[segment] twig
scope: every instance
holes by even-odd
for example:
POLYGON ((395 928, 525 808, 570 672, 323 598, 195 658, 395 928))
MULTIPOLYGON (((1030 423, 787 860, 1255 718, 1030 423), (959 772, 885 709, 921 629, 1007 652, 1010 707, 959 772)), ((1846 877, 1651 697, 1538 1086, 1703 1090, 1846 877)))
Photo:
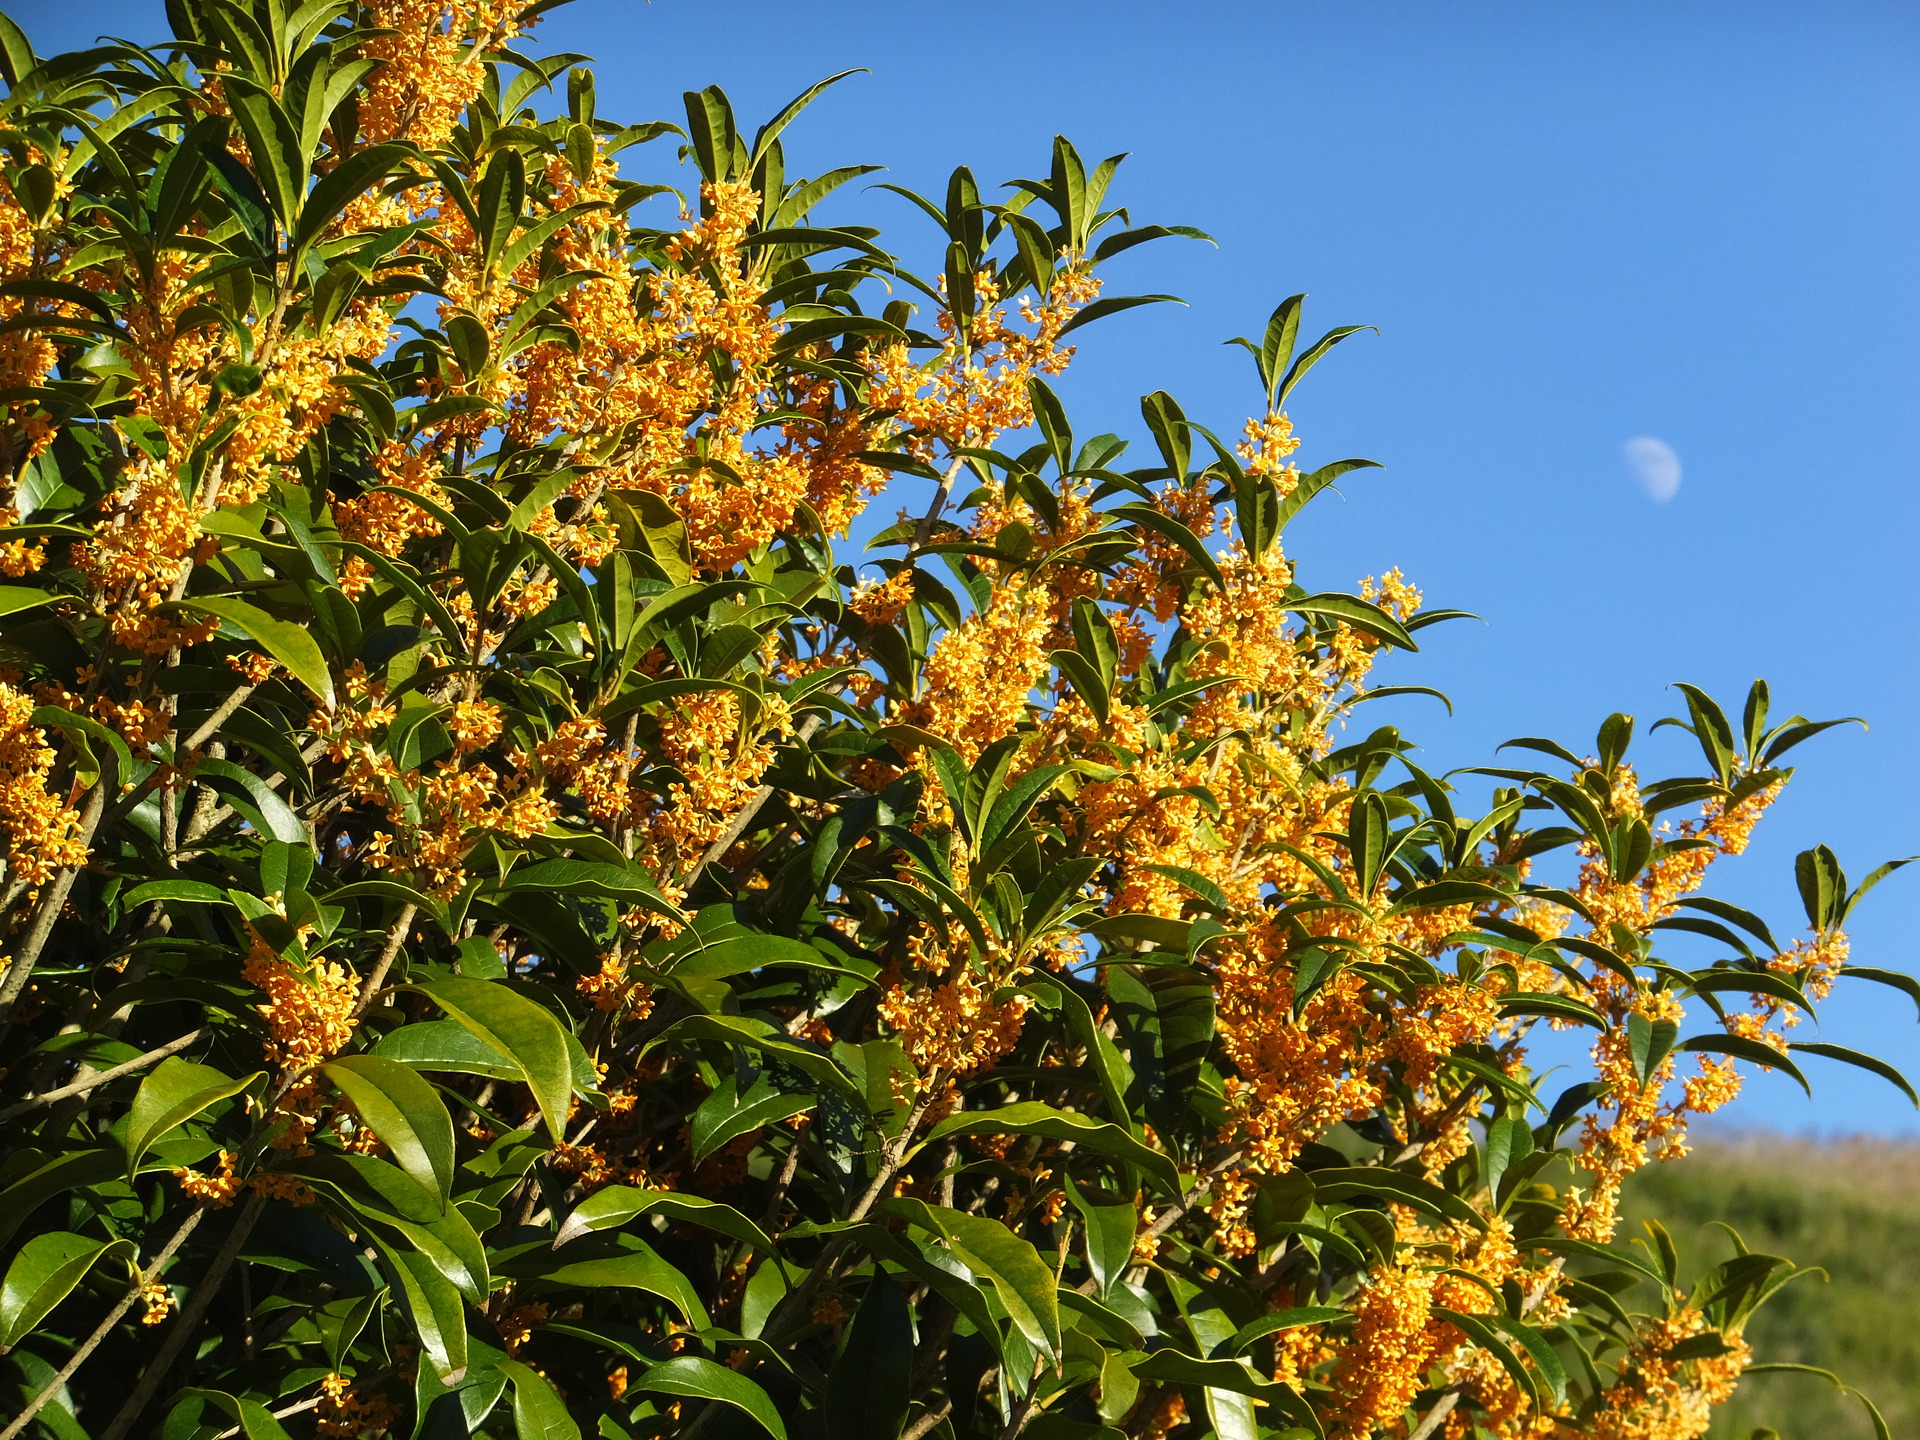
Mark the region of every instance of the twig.
POLYGON ((773 1194, 763 1218, 761 1228, 771 1234, 788 1188, 797 1170, 801 1154, 802 1141, 807 1124, 807 1117, 802 1116, 800 1125, 795 1130, 781 1171, 773 1188, 773 1194))
POLYGON ((1460 1390, 1449 1390, 1433 1406, 1407 1440, 1427 1440, 1443 1423, 1460 1400, 1460 1390))
POLYGON ((188 1341, 197 1333, 202 1318, 265 1205, 265 1197, 257 1191, 251 1194, 222 1246, 189 1299, 167 1337, 141 1375, 124 1405, 100 1436, 100 1440, 122 1440, 135 1423, 188 1341))
POLYGON ((917 523, 910 552, 917 551, 926 544, 934 525, 944 509, 954 482, 963 464, 963 457, 954 457, 939 483, 929 508, 917 523))
MULTIPOLYGON (((693 873, 697 873, 708 864, 715 863, 740 839, 762 807, 777 788, 770 784, 761 784, 754 792, 726 829, 705 852, 693 873)), ((796 733, 797 742, 803 744, 807 743, 823 724, 822 718, 818 714, 807 717, 796 733)))
POLYGON ((137 1071, 180 1052, 210 1033, 210 1028, 203 1026, 159 1047, 90 1077, 25 1099, 0 1112, 0 1123, 66 1098, 81 1094, 137 1071))
POLYGON ((245 702, 258 686, 248 683, 236 688, 176 752, 195 750, 208 741, 245 702))
MULTIPOLYGON (((270 1412, 274 1419, 283 1419, 292 1415, 315 1409, 321 1404, 324 1397, 316 1396, 304 1401, 298 1402, 270 1412)), ((243 1429, 242 1425, 235 1425, 215 1436, 213 1440, 229 1440, 242 1434, 243 1429)))
POLYGON ((205 1206, 199 1206, 187 1217, 135 1283, 89 1337, 75 1351, 44 1387, 0 1434, 0 1440, 12 1440, 30 1424, 34 1417, 63 1387, 80 1366, 109 1335, 146 1286, 155 1282, 162 1269, 207 1214, 205 1206))
POLYGON ((383 985, 387 974, 403 943, 417 911, 417 907, 410 902, 403 906, 395 923, 390 930, 381 953, 367 976, 353 1010, 353 1018, 357 1019, 368 1007, 373 997, 383 985))
POLYGON ((919 1440, 939 1425, 951 1412, 953 1403, 951 1397, 942 1400, 940 1404, 918 1418, 902 1432, 900 1440, 919 1440))

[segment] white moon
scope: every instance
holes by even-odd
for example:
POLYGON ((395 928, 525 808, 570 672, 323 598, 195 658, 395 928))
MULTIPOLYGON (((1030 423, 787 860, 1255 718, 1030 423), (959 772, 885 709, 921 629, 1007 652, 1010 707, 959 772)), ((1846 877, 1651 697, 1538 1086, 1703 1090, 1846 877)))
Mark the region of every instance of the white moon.
POLYGON ((1625 457, 1640 484, 1656 503, 1663 503, 1672 499, 1681 486, 1682 468, 1678 457, 1671 447, 1659 439, 1643 436, 1627 441, 1624 447, 1625 457))

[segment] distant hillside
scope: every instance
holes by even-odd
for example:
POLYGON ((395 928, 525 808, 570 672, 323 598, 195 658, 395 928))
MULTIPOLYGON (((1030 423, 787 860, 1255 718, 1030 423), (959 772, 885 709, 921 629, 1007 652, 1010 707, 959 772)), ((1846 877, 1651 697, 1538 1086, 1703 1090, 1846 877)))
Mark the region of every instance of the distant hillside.
MULTIPOLYGON (((1920 1436, 1920 1146, 1863 1138, 1821 1142, 1760 1132, 1702 1141, 1687 1160, 1649 1167, 1629 1187, 1621 1240, 1640 1233, 1640 1221, 1656 1218, 1675 1235, 1687 1277, 1731 1254, 1730 1241, 1712 1222, 1724 1222, 1740 1232, 1749 1247, 1827 1269, 1831 1283, 1810 1277, 1795 1282, 1773 1298, 1746 1330, 1759 1361, 1792 1361, 1827 1368, 1874 1397, 1895 1437, 1920 1436)), ((1873 1430, 1859 1404, 1814 1376, 1752 1376, 1716 1418, 1711 1440, 1744 1440, 1756 1427, 1771 1426, 1786 1440, 1872 1440, 1873 1430)))

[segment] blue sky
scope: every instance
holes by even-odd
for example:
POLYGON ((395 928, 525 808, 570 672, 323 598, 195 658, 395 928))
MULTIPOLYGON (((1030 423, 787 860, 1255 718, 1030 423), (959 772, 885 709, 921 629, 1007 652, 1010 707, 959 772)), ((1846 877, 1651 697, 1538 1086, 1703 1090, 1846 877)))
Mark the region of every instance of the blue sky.
MULTIPOLYGON (((1377 324, 1321 364, 1290 406, 1308 462, 1362 454, 1386 465, 1311 507, 1288 535, 1310 589, 1343 587, 1397 564, 1438 604, 1486 617, 1439 628, 1390 678, 1447 690, 1455 718, 1428 700, 1379 701, 1361 721, 1401 724, 1425 746, 1428 769, 1488 763, 1499 740, 1544 733, 1586 750, 1597 722, 1615 708, 1652 720, 1680 709, 1668 682, 1691 679, 1736 706, 1753 676, 1769 678, 1780 711, 1869 719, 1796 751, 1801 771, 1745 858, 1717 869, 1710 889, 1797 931, 1792 854, 1824 840, 1856 877, 1883 859, 1920 852, 1920 735, 1911 557, 1920 533, 1920 251, 1920 11, 1895 3, 1428 4, 850 3, 814 8, 749 0, 578 0, 542 22, 537 48, 595 55, 604 116, 681 119, 680 91, 718 81, 752 124, 824 74, 864 65, 789 131, 790 172, 877 161, 893 181, 935 193, 961 162, 987 182, 1043 172, 1051 135, 1066 132, 1087 156, 1132 151, 1111 194, 1141 221, 1199 225, 1221 243, 1161 242, 1108 267, 1110 293, 1171 290, 1191 303, 1136 311, 1091 327, 1065 389, 1082 432, 1138 432, 1137 395, 1166 387, 1196 419, 1233 430, 1258 400, 1246 355, 1219 342, 1257 329, 1280 297, 1310 291, 1308 325, 1377 324), (1636 479, 1623 447, 1644 436, 1672 448, 1683 479, 1663 504, 1636 479)), ((1814 1059, 1815 1102, 1782 1078, 1751 1082, 1732 1119, 1796 1129, 1920 1130, 1920 1118, 1883 1082, 1814 1059)), ((1873 1051, 1920 1075, 1920 1027, 1904 997, 1854 981, 1829 1005, 1820 1038, 1873 1051)), ((12 5, 43 54, 107 32, 142 39, 161 33, 157 0, 12 5)), ((1920 970, 1920 865, 1879 889, 1853 925, 1858 963, 1920 970)), ((929 229, 894 198, 849 187, 822 218, 877 222, 916 269, 937 269, 929 229)), ((1669 731, 1642 746, 1648 775, 1686 761, 1669 731)), ((628 166, 651 179, 672 164, 660 141, 628 166)))

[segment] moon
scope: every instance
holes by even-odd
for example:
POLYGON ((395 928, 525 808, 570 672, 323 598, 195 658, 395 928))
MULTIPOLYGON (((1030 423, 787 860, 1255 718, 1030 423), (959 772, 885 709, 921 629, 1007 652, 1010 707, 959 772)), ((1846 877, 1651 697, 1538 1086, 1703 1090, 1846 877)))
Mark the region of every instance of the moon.
POLYGON ((1682 469, 1678 456, 1670 446, 1657 438, 1643 436, 1629 440, 1623 448, 1625 457, 1640 485, 1656 503, 1665 503, 1673 498, 1681 485, 1682 469))

